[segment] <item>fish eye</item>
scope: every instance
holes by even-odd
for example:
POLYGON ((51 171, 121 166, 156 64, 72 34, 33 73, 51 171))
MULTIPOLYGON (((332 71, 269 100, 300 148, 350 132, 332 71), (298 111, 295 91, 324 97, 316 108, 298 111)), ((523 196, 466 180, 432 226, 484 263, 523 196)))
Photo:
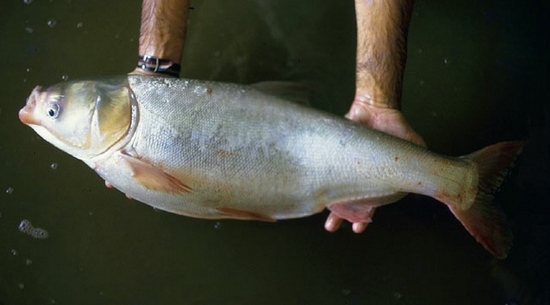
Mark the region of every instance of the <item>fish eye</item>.
POLYGON ((47 116, 51 119, 55 119, 59 116, 60 110, 59 104, 55 102, 51 102, 48 106, 46 110, 46 112, 47 116))

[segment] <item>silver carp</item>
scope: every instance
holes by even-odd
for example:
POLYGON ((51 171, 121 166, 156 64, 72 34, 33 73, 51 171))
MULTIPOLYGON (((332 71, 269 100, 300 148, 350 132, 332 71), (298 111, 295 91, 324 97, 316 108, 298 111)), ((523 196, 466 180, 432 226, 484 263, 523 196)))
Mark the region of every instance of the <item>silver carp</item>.
POLYGON ((292 86, 284 83, 260 83, 253 86, 207 81, 139 76, 122 76, 105 79, 64 82, 47 88, 36 87, 19 113, 20 119, 53 145, 83 161, 107 181, 128 196, 162 210, 187 216, 211 219, 226 218, 270 221, 308 216, 329 209, 338 216, 352 222, 370 222, 369 212, 372 208, 398 201, 407 193, 416 193, 432 197, 446 204, 472 235, 496 257, 505 258, 511 246, 512 236, 501 210, 491 202, 511 163, 523 145, 522 141, 502 142, 463 157, 449 157, 440 155, 405 141, 330 114, 288 101, 276 92, 283 91, 292 96, 292 86))

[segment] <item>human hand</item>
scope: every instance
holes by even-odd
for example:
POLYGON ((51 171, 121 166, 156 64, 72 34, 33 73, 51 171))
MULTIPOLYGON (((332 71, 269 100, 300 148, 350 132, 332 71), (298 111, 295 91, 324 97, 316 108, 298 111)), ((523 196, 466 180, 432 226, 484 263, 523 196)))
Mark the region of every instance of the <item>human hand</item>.
POLYGON ((411 142, 420 146, 426 147, 426 143, 419 134, 415 132, 409 124, 400 110, 382 105, 377 105, 370 103, 364 98, 358 98, 356 97, 349 111, 345 116, 351 120, 366 126, 394 136, 411 142))
MULTIPOLYGON (((366 126, 406 140, 418 145, 426 147, 426 144, 420 135, 415 132, 406 120, 400 110, 393 108, 385 107, 385 105, 376 105, 365 98, 356 97, 349 111, 346 115, 346 118, 366 126)), ((331 233, 339 229, 344 219, 331 212, 327 218, 325 225, 325 229, 331 233)), ((369 223, 367 222, 357 222, 352 224, 352 230, 356 233, 360 233, 364 231, 369 223)), ((372 208, 368 214, 368 218, 372 218, 375 208, 372 208)))

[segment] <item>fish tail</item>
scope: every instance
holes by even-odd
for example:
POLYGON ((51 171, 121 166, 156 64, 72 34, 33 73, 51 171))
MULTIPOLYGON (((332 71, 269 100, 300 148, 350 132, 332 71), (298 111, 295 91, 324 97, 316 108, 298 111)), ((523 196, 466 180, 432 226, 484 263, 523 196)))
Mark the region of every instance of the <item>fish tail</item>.
POLYGON ((506 258, 513 241, 513 235, 507 223, 505 214, 499 206, 493 203, 494 194, 499 188, 513 164, 516 157, 521 151, 524 144, 523 140, 498 143, 484 148, 464 157, 470 160, 477 164, 478 174, 478 182, 476 198, 473 204, 469 207, 465 209, 457 206, 448 205, 452 212, 474 238, 487 250, 496 257, 500 259, 506 258))

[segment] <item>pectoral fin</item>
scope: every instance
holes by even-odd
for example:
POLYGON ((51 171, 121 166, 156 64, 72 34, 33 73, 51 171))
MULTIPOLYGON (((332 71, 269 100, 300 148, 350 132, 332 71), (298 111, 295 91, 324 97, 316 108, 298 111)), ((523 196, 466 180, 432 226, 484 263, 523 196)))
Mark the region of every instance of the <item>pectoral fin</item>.
POLYGON ((132 177, 139 183, 148 189, 173 193, 187 193, 192 191, 191 187, 187 184, 181 181, 160 169, 146 162, 128 155, 126 154, 120 154, 121 161, 130 168, 132 177))
POLYGON ((253 220, 269 222, 275 222, 276 219, 264 214, 257 212, 241 210, 233 208, 225 207, 220 207, 215 209, 222 215, 235 219, 249 220, 253 220))

